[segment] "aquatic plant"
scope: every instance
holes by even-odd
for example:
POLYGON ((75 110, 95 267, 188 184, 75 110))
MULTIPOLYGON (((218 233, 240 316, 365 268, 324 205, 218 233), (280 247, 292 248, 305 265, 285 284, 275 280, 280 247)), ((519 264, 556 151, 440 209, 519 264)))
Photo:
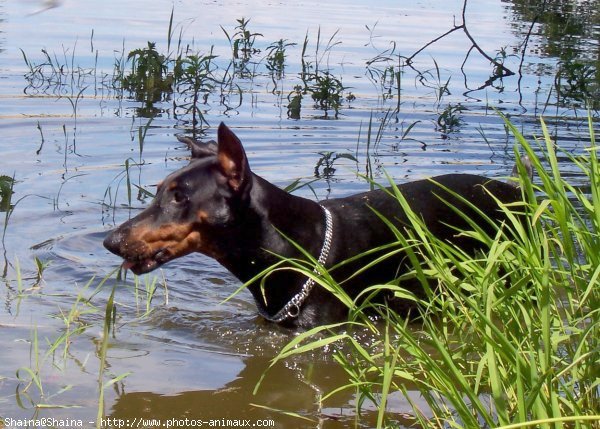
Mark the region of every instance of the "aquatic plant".
MULTIPOLYGON (((6 252, 5 241, 8 228, 9 222, 17 206, 21 201, 30 196, 31 195, 25 195, 19 198, 15 201, 13 198, 14 194, 14 187, 16 183, 15 176, 4 176, 0 176, 0 213, 4 212, 4 219, 2 227, 2 236, 0 242, 5 250, 4 259, 4 266, 2 270, 2 277, 6 277, 8 270, 9 263, 6 257, 6 252)), ((20 275, 19 270, 16 271, 20 275)))
POLYGON ((284 74, 286 55, 286 50, 288 47, 295 46, 297 43, 291 43, 284 39, 280 39, 280 40, 270 45, 266 49, 267 53, 266 62, 266 66, 267 68, 275 79, 281 79, 284 74))
POLYGON ((461 114, 466 108, 459 103, 455 105, 453 104, 448 104, 442 111, 438 116, 436 120, 436 129, 441 132, 445 134, 457 131, 462 122, 461 114))
POLYGON ((384 101, 397 97, 396 111, 400 111, 401 97, 401 88, 403 68, 404 66, 402 56, 396 52, 397 44, 393 41, 389 42, 389 47, 383 50, 377 49, 374 44, 376 24, 371 27, 367 25, 366 28, 369 32, 369 45, 373 47, 377 52, 375 56, 366 61, 366 67, 365 74, 374 85, 379 88, 381 96, 384 101))
POLYGON ((95 68, 84 68, 75 64, 75 58, 76 44, 70 52, 65 48, 63 48, 62 57, 55 53, 50 53, 45 49, 41 49, 43 59, 39 63, 29 59, 26 53, 20 48, 23 59, 28 69, 24 76, 27 83, 25 90, 26 93, 49 93, 61 97, 66 90, 72 94, 78 91, 82 88, 82 83, 86 77, 95 76, 96 72, 95 68))
POLYGON ((324 71, 322 72, 313 74, 306 80, 309 82, 308 91, 315 102, 315 106, 319 109, 324 110, 326 115, 329 110, 333 110, 336 118, 342 105, 343 90, 348 89, 342 83, 340 78, 334 76, 328 71, 324 71))
POLYGON ((555 145, 543 121, 544 146, 531 147, 512 123, 505 122, 517 141, 515 156, 522 150, 528 155, 538 175, 539 185, 530 182, 522 165, 518 161, 523 202, 501 206, 509 221, 489 236, 471 223, 473 230, 457 232, 481 241, 486 251, 475 259, 431 234, 393 184, 391 191, 410 218, 411 229, 398 230, 388 221, 409 261, 413 262, 412 269, 387 285, 372 285, 354 302, 343 292, 343 281, 336 284, 330 273, 336 269, 319 266, 319 276, 313 272, 315 261, 307 254, 309 261, 285 260, 292 268, 311 278, 338 297, 350 309, 351 319, 348 323, 319 327, 294 337, 271 363, 335 344, 334 358, 348 374, 348 383, 323 396, 323 401, 346 389, 355 393, 359 421, 362 406, 371 401, 378 409, 377 427, 395 427, 399 418, 389 406, 390 395, 401 395, 413 408, 413 414, 408 420, 421 427, 456 428, 491 427, 513 428, 566 426, 595 429, 600 418, 600 392, 598 388, 598 363, 600 359, 600 289, 598 281, 600 265, 600 167, 591 116, 589 122, 590 147, 587 156, 576 157, 564 152, 588 179, 592 187, 584 189, 573 186, 561 176, 555 145), (389 311, 385 306, 370 304, 372 293, 384 291, 414 303, 419 315, 414 323, 389 311), (403 279, 419 279, 427 296, 423 300, 402 287, 403 279), (356 326, 369 329, 378 340, 367 345, 356 340, 352 334, 356 326), (518 215, 526 212, 528 221, 523 224, 518 215), (378 314, 379 322, 373 322, 367 315, 378 314), (415 389, 422 399, 417 403, 414 394, 415 389))
MULTIPOLYGON (((69 362, 76 359, 71 350, 74 344, 83 339, 89 341, 82 335, 96 326, 98 315, 103 313, 101 333, 94 341, 94 345, 99 364, 98 373, 98 391, 97 414, 99 419, 104 417, 104 393, 106 389, 123 380, 130 373, 112 374, 108 371, 108 352, 111 340, 114 336, 117 308, 115 300, 115 285, 110 290, 110 294, 103 305, 97 305, 97 297, 107 289, 107 281, 114 279, 115 273, 119 276, 118 268, 99 280, 93 277, 79 290, 66 311, 61 306, 52 317, 62 322, 62 327, 56 336, 41 337, 37 326, 32 327, 30 335, 30 361, 16 370, 17 388, 15 394, 16 401, 22 408, 27 409, 32 407, 36 409, 55 408, 67 409, 78 405, 56 402, 60 395, 72 389, 74 385, 61 386, 55 391, 45 385, 47 367, 51 366, 53 371, 66 369, 69 362)), ((146 276, 142 278, 134 276, 133 283, 133 292, 138 310, 135 320, 143 320, 153 311, 152 303, 159 285, 159 278, 155 276, 146 276)), ((29 299, 31 288, 26 288, 17 259, 16 261, 17 287, 16 291, 18 300, 29 299)), ((161 283, 164 290, 164 301, 168 302, 167 284, 163 276, 161 283)), ((37 260, 36 264, 44 265, 40 270, 39 275, 47 265, 37 260)), ((78 365, 87 366, 85 362, 77 362, 78 365)), ((124 289, 132 289, 126 284, 124 289)), ((102 423, 98 420, 98 428, 102 423)))
MULTIPOLYGON (((344 91, 348 88, 343 85, 341 78, 334 75, 329 68, 323 69, 322 63, 334 47, 341 42, 335 41, 338 31, 334 32, 325 45, 321 45, 321 30, 319 26, 317 34, 314 57, 309 59, 308 49, 309 45, 309 37, 307 32, 302 46, 301 57, 301 66, 300 79, 303 85, 296 85, 292 91, 288 94, 288 117, 296 119, 300 117, 301 103, 303 99, 303 95, 309 94, 315 103, 313 107, 325 111, 325 117, 328 117, 328 111, 333 110, 335 118, 338 116, 344 97, 344 91)), ((346 100, 351 101, 357 97, 349 93, 346 100)))
MULTIPOLYGON (((361 141, 363 130, 363 124, 361 123, 358 136, 356 148, 356 156, 358 159, 359 147, 364 147, 366 159, 365 166, 365 171, 364 175, 369 183, 371 190, 375 189, 374 174, 374 168, 372 160, 376 154, 377 156, 379 146, 383 138, 385 129, 395 118, 396 110, 389 109, 378 118, 373 110, 371 112, 367 126, 366 134, 364 142, 361 141), (373 125, 378 122, 380 124, 376 127, 373 125)), ((406 128, 401 135, 400 142, 409 139, 408 135, 414 126, 421 121, 415 121, 406 128)), ((397 143, 391 149, 398 150, 397 143)))
POLYGON ((234 29, 234 32, 230 35, 222 25, 221 28, 230 44, 232 51, 234 69, 234 74, 243 78, 252 77, 253 73, 248 68, 251 58, 256 54, 260 53, 262 51, 255 46, 257 37, 262 37, 264 36, 260 33, 251 32, 248 28, 250 20, 243 17, 236 20, 238 24, 234 29))
POLYGON ((192 118, 191 123, 195 128, 199 123, 208 125, 200 107, 200 103, 206 103, 209 96, 219 82, 215 77, 215 68, 213 61, 217 56, 213 54, 213 47, 211 47, 209 54, 196 54, 188 55, 183 58, 177 59, 175 67, 175 78, 177 82, 177 88, 180 94, 184 97, 184 101, 177 103, 178 107, 183 108, 186 115, 191 113, 192 118))
MULTIPOLYGON (((71 389, 72 385, 64 386, 57 391, 51 393, 44 389, 44 370, 50 361, 53 369, 61 369, 66 367, 67 361, 72 358, 69 349, 75 339, 89 328, 91 324, 84 322, 84 317, 97 312, 98 308, 93 305, 90 299, 102 288, 104 283, 112 274, 100 281, 90 296, 85 297, 95 280, 94 278, 90 279, 80 290, 68 311, 63 311, 61 307, 53 317, 62 321, 63 325, 62 332, 55 338, 45 338, 40 344, 38 328, 34 326, 31 332, 30 349, 30 360, 29 365, 24 365, 17 370, 16 375, 19 382, 16 392, 16 400, 25 409, 25 400, 38 409, 49 407, 71 408, 69 404, 54 405, 49 402, 61 394, 71 389), (37 392, 31 392, 33 386, 37 387, 37 392), (45 344, 46 350, 41 349, 45 344), (62 348, 62 353, 57 352, 62 348)), ((17 288, 19 300, 27 299, 30 295, 25 293, 19 263, 15 261, 17 276, 17 288)), ((47 264, 40 261, 36 257, 36 264, 38 268, 38 276, 33 287, 26 290, 30 290, 36 287, 47 264)))
POLYGON ((289 103, 287 106, 287 114, 289 118, 294 119, 300 119, 301 108, 302 104, 303 94, 303 89, 301 85, 296 85, 293 90, 287 97, 289 103))
POLYGON ((494 68, 493 71, 493 75, 502 78, 503 74, 504 64, 509 57, 515 57, 515 54, 508 54, 507 47, 501 47, 497 52, 491 63, 494 68))
POLYGON ((559 68, 556 73, 555 84, 555 88, 560 97, 571 99, 595 107, 599 105, 600 91, 600 80, 597 68, 596 66, 587 62, 574 59, 569 59, 561 63, 559 68))
POLYGON ((16 396, 18 401, 21 402, 23 397, 27 397, 27 392, 34 384, 38 389, 40 394, 43 398, 44 392, 41 376, 41 371, 40 356, 37 326, 34 326, 30 343, 30 366, 23 366, 16 370, 16 375, 17 379, 24 384, 17 392, 16 396), (28 380, 24 377, 23 373, 30 378, 28 380))
POLYGON ((233 57, 236 59, 248 60, 255 54, 260 53, 260 49, 255 47, 256 38, 264 36, 260 33, 251 32, 248 27, 250 20, 243 17, 236 20, 238 24, 234 29, 235 31, 230 35, 221 25, 221 28, 231 45, 233 57))
POLYGON ((14 177, 4 175, 0 175, 0 212, 6 212, 10 210, 11 206, 12 194, 13 196, 14 177))
MULTIPOLYGON (((156 276, 134 276, 134 294, 136 306, 137 308, 138 318, 142 319, 148 316, 153 310, 152 303, 155 297, 159 285, 158 282, 159 278, 156 276), (144 303, 144 309, 143 313, 140 312, 140 302, 144 303), (141 284, 143 279, 143 289, 141 284)), ((164 289, 164 305, 168 305, 168 288, 166 280, 163 272, 162 281, 162 285, 164 289)))
POLYGON ((443 81, 440 68, 436 60, 433 59, 434 66, 433 68, 418 72, 418 79, 422 85, 435 91, 436 103, 440 104, 444 96, 450 95, 449 84, 450 86, 451 77, 449 77, 444 81, 443 81))
POLYGON ((334 165, 337 160, 342 159, 347 159, 353 161, 357 163, 358 161, 354 156, 348 153, 338 153, 330 151, 319 152, 320 157, 316 164, 314 169, 314 173, 315 177, 320 178, 330 178, 335 173, 335 169, 334 165))
POLYGON ((132 92, 138 101, 143 101, 150 104, 161 100, 165 94, 172 92, 173 76, 169 71, 168 61, 166 56, 159 53, 156 49, 156 43, 152 42, 148 42, 146 48, 142 48, 131 50, 127 57, 127 61, 131 63, 131 69, 130 73, 124 76, 121 82, 123 88, 132 92))

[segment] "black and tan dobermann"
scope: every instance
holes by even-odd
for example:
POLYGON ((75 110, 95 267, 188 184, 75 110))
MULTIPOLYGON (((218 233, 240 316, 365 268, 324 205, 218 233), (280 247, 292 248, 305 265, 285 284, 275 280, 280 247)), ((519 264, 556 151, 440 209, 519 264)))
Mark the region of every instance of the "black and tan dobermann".
MULTIPOLYGON (((287 193, 252 172, 240 139, 223 123, 218 129, 218 142, 205 143, 183 138, 192 150, 192 160, 188 165, 170 175, 158 186, 156 197, 146 209, 111 232, 104 241, 105 247, 125 260, 123 267, 138 274, 149 272, 169 261, 193 252, 200 252, 214 258, 244 283, 281 259, 276 255, 298 259, 303 255, 289 240, 296 242, 326 267, 331 267, 356 255, 394 241, 394 235, 378 214, 383 215, 401 229, 411 227, 397 200, 381 189, 319 203, 287 193)), ((496 200, 507 203, 520 200, 521 192, 515 185, 475 175, 449 174, 425 180, 402 184, 397 186, 415 213, 419 215, 432 233, 472 254, 481 247, 481 243, 456 231, 470 228, 458 211, 474 219, 483 230, 493 233, 493 227, 465 201, 475 204, 480 212, 500 223, 504 219, 496 200)), ((268 320, 287 326, 306 328, 347 318, 347 308, 328 292, 293 270, 278 270, 267 277, 263 284, 256 282, 249 286, 261 315, 268 320)), ((366 286, 390 282, 407 269, 403 264, 405 256, 401 253, 356 276, 351 276, 366 263, 365 257, 334 270, 333 274, 351 297, 356 297, 366 286)), ((401 285, 417 293, 423 288, 416 282, 401 285)), ((407 303, 397 303, 398 310, 407 303)))

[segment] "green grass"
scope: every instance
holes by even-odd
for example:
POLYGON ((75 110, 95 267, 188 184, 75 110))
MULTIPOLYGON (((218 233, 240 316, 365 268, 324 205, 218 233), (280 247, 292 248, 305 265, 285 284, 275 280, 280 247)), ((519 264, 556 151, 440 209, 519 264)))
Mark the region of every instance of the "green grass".
MULTIPOLYGON (((542 120, 543 137, 534 146, 530 145, 510 122, 505 123, 516 139, 515 155, 524 150, 532 161, 538 178, 532 184, 522 172, 522 203, 501 206, 510 220, 492 236, 487 236, 473 224, 473 231, 461 231, 482 241, 488 250, 478 258, 471 258, 459 249, 432 236, 418 216, 411 215, 412 229, 396 232, 402 248, 413 262, 413 269, 390 285, 373 285, 363 297, 375 290, 387 289, 402 297, 415 300, 420 308, 418 321, 408 321, 375 304, 358 304, 349 300, 327 271, 317 278, 318 283, 341 297, 351 310, 352 320, 342 324, 316 328, 295 337, 272 362, 278 361, 335 343, 344 343, 334 357, 348 375, 348 382, 325 396, 323 400, 343 390, 354 391, 359 417, 362 404, 374 403, 378 408, 377 428, 398 426, 394 410, 387 407, 390 394, 401 395, 412 405, 412 418, 417 427, 462 428, 496 427, 513 428, 600 427, 600 184, 600 170, 591 117, 589 123, 590 144, 584 157, 564 153, 589 181, 589 188, 576 187, 561 177, 556 148, 542 120), (427 298, 421 301, 402 289, 402 278, 419 278, 427 292, 427 298), (362 344, 351 334, 357 327, 370 329, 378 340, 372 344, 362 344), (380 320, 374 323, 365 317, 365 310, 376 311, 380 320), (527 213, 527 222, 521 223, 515 213, 527 213)), ((313 268, 297 261, 284 261, 310 276, 313 268)), ((411 209, 396 189, 399 204, 405 210, 411 209)))
MULTIPOLYGON (((14 396, 17 403, 22 409, 65 408, 77 407, 65 403, 59 396, 77 386, 70 385, 62 386, 57 390, 54 380, 49 388, 44 385, 49 373, 56 371, 66 371, 71 361, 76 360, 72 349, 77 350, 81 341, 88 341, 83 335, 98 327, 98 316, 103 314, 101 332, 97 342, 98 367, 97 372, 98 390, 97 407, 98 425, 105 414, 105 390, 127 377, 130 373, 114 374, 110 371, 108 363, 108 353, 111 341, 115 336, 115 324, 118 315, 115 294, 118 286, 121 294, 127 292, 122 290, 128 285, 121 284, 119 268, 100 279, 92 278, 79 289, 70 307, 66 310, 59 306, 54 318, 63 322, 56 335, 41 336, 36 325, 32 326, 31 330, 29 363, 22 366, 16 370, 15 376, 18 383, 14 396), (110 292, 103 305, 98 305, 98 295, 106 293, 107 288, 110 292)), ((133 277, 133 294, 135 301, 135 321, 143 320, 153 311, 152 303, 159 285, 159 278, 155 276, 133 277)), ((34 286, 26 288, 19 263, 15 259, 17 312, 21 301, 40 295, 37 284, 42 281, 43 269, 38 266, 43 263, 36 261, 39 270, 37 278, 27 280, 35 280, 34 286)), ((166 281, 163 276, 162 282, 164 303, 168 304, 168 293, 166 281)), ((83 367, 87 366, 85 362, 78 362, 83 367)))

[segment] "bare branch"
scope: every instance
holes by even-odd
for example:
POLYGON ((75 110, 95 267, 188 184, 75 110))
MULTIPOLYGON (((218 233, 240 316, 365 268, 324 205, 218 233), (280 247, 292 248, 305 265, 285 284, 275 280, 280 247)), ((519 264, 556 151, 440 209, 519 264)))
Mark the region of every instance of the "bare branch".
POLYGON ((428 47, 457 30, 462 29, 464 28, 464 24, 462 25, 456 26, 445 33, 432 40, 423 46, 418 50, 415 52, 410 56, 406 58, 406 62, 410 65, 414 57, 416 56, 423 51, 428 47))
POLYGON ((410 56, 406 58, 406 62, 409 66, 416 56, 430 46, 443 38, 456 31, 462 29, 467 38, 468 38, 472 45, 468 52, 470 53, 473 48, 479 52, 481 56, 482 56, 491 62, 490 63, 494 65, 495 69, 494 75, 497 78, 516 74, 495 59, 490 56, 480 47, 467 28, 466 19, 466 12, 468 0, 464 0, 461 17, 462 19, 462 24, 458 25, 454 24, 455 26, 451 29, 427 43, 410 56))

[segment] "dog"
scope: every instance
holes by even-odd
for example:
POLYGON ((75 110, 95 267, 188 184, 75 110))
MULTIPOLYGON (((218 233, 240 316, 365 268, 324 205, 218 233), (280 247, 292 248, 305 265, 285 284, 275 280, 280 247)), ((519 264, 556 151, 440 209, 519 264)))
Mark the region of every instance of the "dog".
MULTIPOLYGON (((299 247, 310 253, 322 266, 332 267, 366 251, 398 241, 392 230, 381 218, 387 218, 399 231, 411 227, 411 221, 388 189, 379 189, 354 195, 317 202, 289 194, 252 172, 241 140, 222 122, 217 131, 218 142, 203 143, 186 137, 181 138, 191 149, 192 158, 188 165, 169 175, 158 185, 155 198, 147 208, 109 233, 104 242, 105 248, 124 259, 122 267, 138 274, 149 272, 172 260, 198 251, 215 259, 244 283, 281 261, 281 257, 306 259, 299 247)), ((438 239, 448 242, 473 255, 482 247, 481 242, 457 231, 473 229, 462 214, 473 220, 485 233, 494 234, 496 230, 490 220, 499 224, 506 219, 498 203, 513 203, 522 199, 518 186, 476 175, 464 174, 448 174, 396 186, 412 210, 438 239)), ((292 328, 308 328, 343 320, 348 317, 348 308, 332 294, 295 269, 278 270, 248 286, 260 313, 266 320, 292 328)), ((399 251, 396 256, 385 259, 375 266, 356 274, 360 267, 377 257, 377 253, 351 261, 334 269, 332 274, 351 298, 356 298, 367 286, 389 283, 408 270, 405 253, 399 251)), ((418 295, 424 287, 415 279, 400 284, 418 295)), ((392 307, 399 311, 410 303, 392 303, 392 307)))

